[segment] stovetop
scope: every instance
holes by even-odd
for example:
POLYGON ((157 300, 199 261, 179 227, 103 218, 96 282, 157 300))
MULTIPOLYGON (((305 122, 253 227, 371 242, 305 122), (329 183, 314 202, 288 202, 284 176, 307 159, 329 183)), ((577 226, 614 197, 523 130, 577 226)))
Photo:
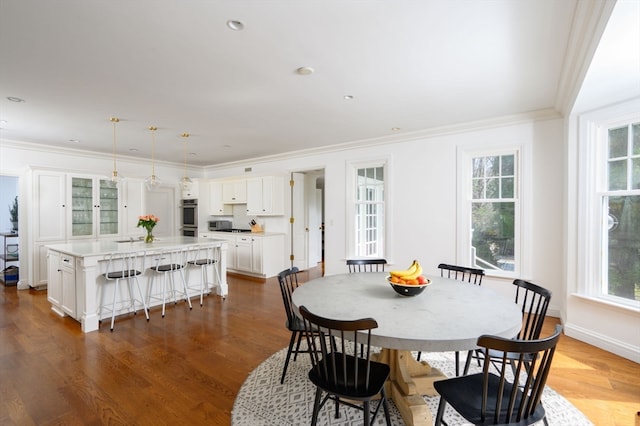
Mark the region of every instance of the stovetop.
POLYGON ((240 233, 246 233, 251 232, 251 229, 244 229, 232 228, 228 228, 230 229, 225 229, 217 230, 217 232, 221 232, 240 233))

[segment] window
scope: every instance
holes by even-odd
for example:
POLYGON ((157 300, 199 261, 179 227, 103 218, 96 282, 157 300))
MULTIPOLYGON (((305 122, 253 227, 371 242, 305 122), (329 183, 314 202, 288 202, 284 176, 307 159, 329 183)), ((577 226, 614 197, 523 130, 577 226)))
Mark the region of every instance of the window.
POLYGON ((603 216, 600 222, 602 236, 601 283, 602 294, 636 301, 640 301, 640 122, 607 128, 601 144, 606 144, 606 157, 600 161, 601 167, 606 168, 604 187, 599 193, 603 216))
POLYGON ((352 213, 353 223, 353 232, 351 242, 351 247, 347 249, 351 256, 364 258, 369 257, 385 257, 385 223, 386 219, 385 210, 385 164, 381 163, 363 165, 356 165, 352 167, 353 175, 352 191, 353 207, 352 213))
POLYGON ((487 275, 508 278, 526 277, 531 271, 531 264, 524 252, 530 250, 531 234, 530 228, 531 218, 523 216, 524 205, 530 205, 530 179, 526 179, 526 171, 531 171, 530 158, 525 155, 530 149, 528 141, 492 146, 483 141, 477 143, 476 147, 466 146, 459 147, 458 158, 458 200, 459 210, 457 226, 458 246, 456 263, 463 265, 484 269, 487 275), (477 148, 482 143, 487 148, 477 148))
POLYGON ((516 210, 517 205, 516 190, 516 157, 514 153, 509 154, 473 157, 471 163, 472 171, 471 188, 471 223, 472 237, 471 241, 472 259, 472 265, 484 269, 513 272, 515 268, 516 210))
POLYGON ((578 177, 578 223, 579 239, 577 243, 578 255, 578 293, 607 302, 636 309, 640 308, 640 101, 631 101, 590 112, 580 117, 580 128, 578 149, 580 169, 578 177))

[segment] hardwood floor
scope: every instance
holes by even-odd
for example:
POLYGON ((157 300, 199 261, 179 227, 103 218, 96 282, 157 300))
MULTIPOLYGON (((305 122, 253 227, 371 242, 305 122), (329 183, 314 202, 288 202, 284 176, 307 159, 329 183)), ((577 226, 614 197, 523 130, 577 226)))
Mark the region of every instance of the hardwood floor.
MULTIPOLYGON (((184 302, 169 308, 163 320, 158 309, 151 310, 151 320, 147 322, 143 314, 116 317, 114 333, 109 332, 108 322, 104 322, 98 332, 83 334, 78 323, 70 318, 61 318, 51 311, 44 291, 17 291, 15 287, 1 287, 0 293, 0 425, 199 424, 228 425, 236 394, 249 372, 274 352, 286 346, 290 335, 285 328, 281 297, 276 278, 262 282, 229 276, 229 297, 224 301, 215 296, 206 297, 203 308, 196 302, 191 312, 184 302)), ((597 425, 640 425, 640 365, 564 336, 559 345, 548 384, 580 409, 597 425)), ((319 275, 320 270, 301 273, 302 280, 319 275)), ((548 319, 545 334, 549 332, 557 320, 548 319)))

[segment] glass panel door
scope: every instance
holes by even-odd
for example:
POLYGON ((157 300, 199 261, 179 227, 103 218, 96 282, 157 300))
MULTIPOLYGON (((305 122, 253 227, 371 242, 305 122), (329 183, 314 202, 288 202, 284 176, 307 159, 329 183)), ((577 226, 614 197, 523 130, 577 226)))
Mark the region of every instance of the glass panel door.
POLYGON ((116 184, 108 180, 100 180, 100 235, 107 235, 118 234, 118 190, 116 184))
POLYGON ((93 234, 93 180, 90 178, 84 178, 72 177, 72 216, 71 220, 72 226, 72 236, 89 236, 93 234))

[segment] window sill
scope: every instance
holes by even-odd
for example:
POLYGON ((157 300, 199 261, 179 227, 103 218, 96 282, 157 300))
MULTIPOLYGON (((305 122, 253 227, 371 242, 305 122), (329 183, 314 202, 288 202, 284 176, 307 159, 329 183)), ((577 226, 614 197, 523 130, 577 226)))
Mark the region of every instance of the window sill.
POLYGON ((577 293, 572 293, 571 296, 596 304, 605 306, 616 310, 623 311, 630 313, 636 314, 640 317, 640 308, 627 305, 619 303, 609 300, 586 295, 577 293))

